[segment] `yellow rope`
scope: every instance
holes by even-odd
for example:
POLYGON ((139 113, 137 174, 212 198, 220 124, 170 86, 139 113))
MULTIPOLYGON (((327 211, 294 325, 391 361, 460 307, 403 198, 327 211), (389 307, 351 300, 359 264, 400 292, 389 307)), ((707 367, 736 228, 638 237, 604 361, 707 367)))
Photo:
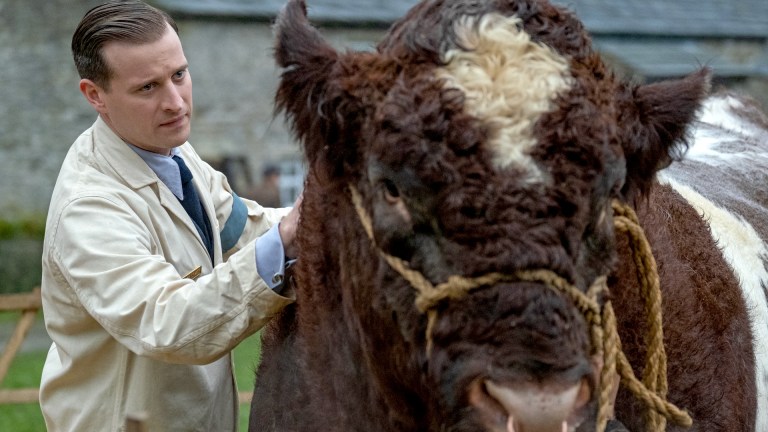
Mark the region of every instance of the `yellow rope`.
MULTIPOLYGON (((642 382, 638 380, 622 350, 615 317, 611 303, 606 300, 601 308, 599 300, 608 290, 605 276, 598 277, 586 294, 552 271, 543 269, 519 271, 512 275, 491 273, 477 277, 450 276, 447 281, 435 286, 419 272, 410 268, 407 262, 378 250, 390 266, 412 285, 418 292, 415 305, 420 312, 427 314, 426 344, 427 354, 431 352, 433 344, 432 336, 437 316, 436 304, 446 299, 460 299, 473 289, 505 281, 524 281, 541 283, 570 297, 585 317, 590 327, 590 337, 597 354, 603 358, 598 397, 598 408, 597 431, 604 431, 613 409, 613 378, 617 372, 623 384, 648 407, 646 421, 650 431, 664 431, 667 419, 687 428, 693 423, 690 416, 666 400, 667 389, 666 358, 663 342, 663 337, 660 284, 655 261, 649 244, 634 212, 628 205, 613 202, 615 229, 627 233, 642 287, 648 326, 646 359, 642 382)), ((350 185, 351 197, 360 220, 370 240, 375 244, 371 219, 363 206, 361 196, 355 187, 350 185)))
MULTIPOLYGON (((649 244, 640 225, 636 215, 631 208, 614 200, 613 204, 615 228, 626 233, 629 240, 631 249, 637 253, 633 254, 642 291, 642 295, 645 299, 646 324, 648 328, 647 337, 645 341, 647 349, 642 381, 645 387, 665 399, 667 393, 666 356, 663 341, 663 335, 660 282, 658 276, 657 266, 649 244)), ((647 412, 646 420, 653 430, 664 430, 666 426, 666 419, 653 410, 647 412)))

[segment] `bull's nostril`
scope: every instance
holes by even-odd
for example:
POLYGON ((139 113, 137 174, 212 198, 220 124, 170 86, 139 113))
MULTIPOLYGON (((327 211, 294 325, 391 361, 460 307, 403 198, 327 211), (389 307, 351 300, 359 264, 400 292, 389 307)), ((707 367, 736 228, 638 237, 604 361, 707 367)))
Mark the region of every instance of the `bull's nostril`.
POLYGON ((574 429, 585 420, 588 414, 587 409, 587 405, 591 399, 593 391, 593 387, 590 380, 587 378, 583 378, 580 383, 578 391, 570 414, 567 419, 567 423, 570 428, 566 430, 572 430, 574 429))
POLYGON ((510 432, 508 425, 508 415, 505 409, 499 403, 496 399, 489 395, 482 379, 477 379, 470 384, 467 395, 469 405, 475 409, 478 419, 483 425, 485 430, 492 432, 510 432))
POLYGON ((584 406, 589 402, 592 391, 589 381, 586 378, 581 380, 581 383, 577 397, 574 407, 576 409, 582 408, 584 406))

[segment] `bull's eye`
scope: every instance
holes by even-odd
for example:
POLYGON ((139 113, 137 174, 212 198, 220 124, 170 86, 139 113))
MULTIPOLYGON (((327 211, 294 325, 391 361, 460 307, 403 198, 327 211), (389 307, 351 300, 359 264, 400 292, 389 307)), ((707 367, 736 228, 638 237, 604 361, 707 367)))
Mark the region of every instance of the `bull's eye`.
POLYGON ((384 186, 384 197, 389 204, 394 204, 400 201, 400 193, 397 187, 394 182, 388 179, 384 179, 382 182, 384 186))

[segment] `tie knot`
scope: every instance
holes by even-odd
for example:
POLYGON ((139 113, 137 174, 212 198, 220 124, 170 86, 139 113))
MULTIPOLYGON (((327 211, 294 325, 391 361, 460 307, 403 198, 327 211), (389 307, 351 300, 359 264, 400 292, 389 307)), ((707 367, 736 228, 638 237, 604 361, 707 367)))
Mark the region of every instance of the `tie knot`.
POLYGON ((191 172, 182 158, 176 155, 172 156, 174 161, 178 164, 180 172, 180 176, 182 184, 185 184, 192 180, 193 176, 191 172))

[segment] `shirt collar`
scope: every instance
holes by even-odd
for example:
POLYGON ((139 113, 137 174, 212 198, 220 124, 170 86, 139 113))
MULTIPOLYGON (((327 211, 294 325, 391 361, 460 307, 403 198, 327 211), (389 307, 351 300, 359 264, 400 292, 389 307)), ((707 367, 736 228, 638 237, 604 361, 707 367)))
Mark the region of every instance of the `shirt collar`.
POLYGON ((128 145, 137 155, 141 157, 150 168, 158 177, 170 190, 179 200, 183 200, 183 190, 181 182, 181 178, 178 164, 171 157, 179 154, 178 148, 172 148, 170 156, 163 155, 147 151, 128 143, 128 145))

